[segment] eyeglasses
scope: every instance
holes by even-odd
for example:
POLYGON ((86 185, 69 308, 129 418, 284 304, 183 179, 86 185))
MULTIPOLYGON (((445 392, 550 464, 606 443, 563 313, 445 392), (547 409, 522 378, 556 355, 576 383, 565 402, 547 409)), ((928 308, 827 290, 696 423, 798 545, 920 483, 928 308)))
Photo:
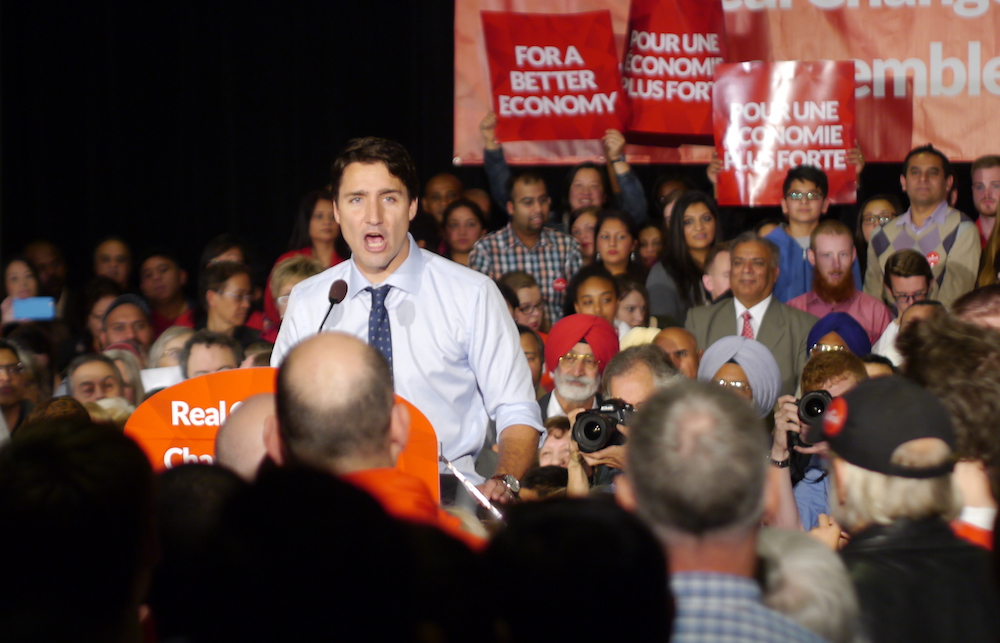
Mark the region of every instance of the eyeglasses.
POLYGON ((897 304, 904 303, 912 303, 918 301, 923 301, 927 296, 927 291, 917 291, 912 293, 901 293, 894 296, 894 299, 897 304))
POLYGON ((814 352, 846 352, 849 350, 847 347, 840 345, 826 344, 816 343, 809 350, 810 355, 814 352))
POLYGON ((815 191, 804 192, 798 191, 793 191, 786 194, 786 198, 790 200, 797 201, 804 199, 811 201, 823 200, 824 196, 823 192, 815 191))
POLYGON ((528 315, 532 314, 536 312, 541 312, 544 306, 544 302, 539 302, 535 304, 526 303, 519 305, 516 309, 523 314, 528 315))
POLYGON ((13 364, 0 365, 0 372, 4 373, 8 376, 13 376, 21 374, 24 370, 24 367, 22 363, 17 363, 13 364))
POLYGON ((586 369, 592 370, 598 368, 601 362, 592 355, 587 355, 571 353, 568 353, 559 358, 559 364, 564 367, 569 368, 575 367, 578 363, 582 363, 586 369))
POLYGON ((866 215, 862 217, 863 224, 883 225, 891 221, 894 217, 890 215, 866 215))

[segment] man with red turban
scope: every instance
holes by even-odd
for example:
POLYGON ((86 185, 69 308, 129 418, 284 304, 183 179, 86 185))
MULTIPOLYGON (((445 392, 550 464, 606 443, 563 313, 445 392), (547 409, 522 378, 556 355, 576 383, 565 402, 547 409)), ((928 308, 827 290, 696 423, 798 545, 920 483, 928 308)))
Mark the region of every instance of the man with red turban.
POLYGON ((587 409, 594 407, 604 367, 619 351, 618 335, 614 328, 604 319, 593 315, 575 314, 561 318, 551 329, 546 342, 545 351, 546 370, 552 375, 555 385, 555 390, 539 399, 543 420, 551 417, 568 415, 572 410, 580 408, 587 409))

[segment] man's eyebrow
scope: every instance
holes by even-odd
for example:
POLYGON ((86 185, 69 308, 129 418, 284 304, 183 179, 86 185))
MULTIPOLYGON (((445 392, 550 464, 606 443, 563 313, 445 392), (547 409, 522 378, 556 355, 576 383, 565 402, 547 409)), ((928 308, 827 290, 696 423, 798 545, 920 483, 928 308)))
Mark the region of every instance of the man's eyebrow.
POLYGON ((381 196, 388 194, 402 194, 402 190, 397 188, 386 188, 378 191, 378 195, 381 196))

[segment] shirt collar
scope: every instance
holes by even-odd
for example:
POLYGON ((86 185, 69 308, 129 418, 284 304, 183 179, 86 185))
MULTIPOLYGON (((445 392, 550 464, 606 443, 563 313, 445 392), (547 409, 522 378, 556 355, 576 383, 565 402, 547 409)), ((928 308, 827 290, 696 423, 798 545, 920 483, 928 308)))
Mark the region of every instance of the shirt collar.
POLYGON ((752 319, 759 320, 763 317, 773 297, 773 293, 752 307, 748 309, 734 296, 733 300, 736 308, 737 318, 741 317, 743 312, 749 310, 751 314, 752 319))
MULTIPOLYGON (((408 293, 415 295, 418 291, 423 267, 425 260, 420 248, 409 232, 406 239, 409 244, 409 254, 402 264, 383 282, 408 293)), ((348 291, 351 298, 359 296, 368 287, 382 284, 372 284, 358 269, 353 256, 352 256, 347 277, 348 291)))
POLYGON ((949 208, 947 201, 943 200, 925 221, 921 228, 916 228, 915 224, 912 222, 911 211, 912 208, 907 209, 901 216, 897 217, 894 221, 897 226, 909 225, 915 229, 920 230, 927 227, 931 222, 938 226, 945 222, 949 208))
POLYGON ((546 234, 546 228, 543 228, 539 236, 539 240, 533 248, 529 248, 522 242, 513 229, 512 223, 508 223, 507 228, 508 238, 507 243, 508 247, 520 246, 528 250, 532 250, 542 246, 545 244, 546 234))

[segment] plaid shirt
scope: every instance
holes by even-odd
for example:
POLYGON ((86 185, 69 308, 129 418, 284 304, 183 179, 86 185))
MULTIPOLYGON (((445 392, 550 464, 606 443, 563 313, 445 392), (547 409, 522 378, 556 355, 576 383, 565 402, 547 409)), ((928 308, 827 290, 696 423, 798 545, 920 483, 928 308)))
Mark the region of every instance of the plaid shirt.
POLYGON ((671 573, 671 586, 677 606, 671 643, 693 643, 705 641, 736 643, 821 643, 823 639, 763 605, 760 588, 753 579, 719 573, 695 572, 671 573))
POLYGON ((533 248, 529 248, 522 243, 509 224, 504 228, 484 237, 476 243, 470 255, 469 264, 471 268, 485 274, 495 280, 508 271, 520 270, 530 273, 539 284, 541 294, 546 304, 547 319, 552 324, 562 317, 563 295, 570 279, 582 266, 582 257, 579 245, 571 236, 546 228, 542 230, 540 238, 533 248))

